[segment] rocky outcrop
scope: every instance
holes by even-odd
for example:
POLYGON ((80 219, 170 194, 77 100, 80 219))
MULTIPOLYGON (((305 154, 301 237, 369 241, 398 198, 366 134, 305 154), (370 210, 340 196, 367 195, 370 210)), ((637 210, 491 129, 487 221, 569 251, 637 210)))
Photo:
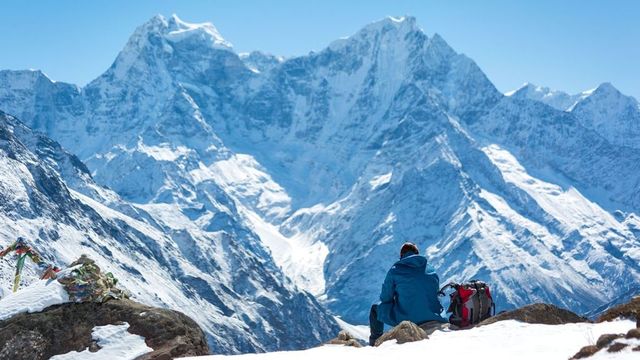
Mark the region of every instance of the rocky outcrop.
POLYGON ((586 322, 589 320, 568 310, 560 308, 556 306, 548 304, 532 304, 510 311, 504 312, 483 321, 478 326, 486 325, 505 320, 516 320, 528 323, 539 324, 556 325, 570 323, 586 322))
POLYGON ((130 300, 112 300, 105 303, 69 303, 50 307, 39 313, 22 313, 0 323, 0 358, 19 360, 47 359, 54 355, 66 353, 72 351, 99 350, 92 338, 92 329, 97 326, 127 322, 130 326, 128 332, 144 337, 147 346, 153 349, 153 352, 143 355, 142 359, 170 359, 175 357, 205 355, 210 353, 204 333, 194 321, 180 312, 143 305, 130 300))
POLYGON ((627 318, 636 320, 636 327, 640 327, 640 296, 636 296, 628 302, 620 305, 615 306, 609 309, 602 314, 596 321, 599 322, 610 321, 619 318, 627 318))
MULTIPOLYGON (((627 303, 613 307, 606 311, 598 318, 597 322, 611 321, 619 318, 636 319, 636 328, 631 329, 625 334, 604 334, 599 337, 595 345, 584 346, 580 351, 573 356, 572 359, 579 359, 586 358, 604 349, 608 352, 612 353, 619 352, 631 345, 627 342, 630 340, 640 339, 640 295, 627 303)), ((640 352, 640 346, 634 346, 631 351, 640 352)))
MULTIPOLYGON (((635 339, 640 338, 640 333, 636 329, 632 329, 626 334, 604 334, 600 336, 594 345, 585 346, 570 359, 581 359, 589 357, 600 351, 605 351, 611 353, 619 352, 631 345, 630 344, 620 339, 635 339)), ((636 346, 631 351, 640 351, 640 346, 636 346)))
POLYGON ((395 340, 400 344, 428 339, 427 333, 417 325, 412 322, 408 321, 403 321, 398 325, 393 328, 389 331, 385 333, 379 338, 375 341, 375 346, 379 346, 386 341, 395 340))
POLYGON ((586 358, 591 356, 600 350, 596 345, 590 345, 584 347, 577 352, 571 359, 581 359, 586 358))

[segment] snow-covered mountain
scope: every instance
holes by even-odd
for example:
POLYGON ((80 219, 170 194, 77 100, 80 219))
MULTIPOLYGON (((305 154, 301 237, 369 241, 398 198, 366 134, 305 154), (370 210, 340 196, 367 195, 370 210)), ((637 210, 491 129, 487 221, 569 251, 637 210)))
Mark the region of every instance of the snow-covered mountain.
MULTIPOLYGON (((176 231, 162 222, 165 216, 175 223, 189 224, 188 218, 179 214, 168 205, 149 210, 125 202, 117 194, 96 184, 83 163, 44 135, 34 133, 16 119, 0 112, 0 213, 2 248, 19 236, 23 236, 51 262, 61 265, 69 263, 84 253, 95 259, 102 268, 113 272, 123 285, 139 301, 180 310, 195 319, 207 333, 213 351, 226 353, 294 349, 316 345, 335 333, 337 324, 312 296, 299 290, 282 274, 255 235, 231 216, 227 216, 228 230, 203 231, 190 224, 176 231)), ((0 278, 4 287, 12 283, 13 263, 3 260, 0 264, 0 278)), ((214 193, 210 196, 216 196, 219 202, 229 201, 222 192, 214 193)), ((28 263, 26 280, 33 280, 35 275, 28 263)))
POLYGON ((632 97, 624 95, 610 83, 603 83, 594 89, 585 91, 579 94, 571 95, 561 91, 550 90, 549 88, 526 84, 516 90, 506 93, 510 97, 522 99, 526 98, 540 101, 557 109, 570 112, 576 116, 582 126, 594 130, 613 144, 636 148, 640 148, 640 108, 640 103, 632 97))
POLYGON ((539 86, 529 83, 525 83, 520 88, 506 93, 505 95, 513 98, 522 99, 530 99, 542 102, 559 110, 569 111, 580 101, 589 96, 593 92, 590 90, 577 94, 572 95, 562 91, 551 89, 547 87, 539 86))
MULTIPOLYGON (((22 118, 28 125, 45 132, 85 161, 97 183, 108 187, 168 234, 224 233, 243 239, 250 238, 254 257, 281 268, 297 285, 312 292, 335 313, 352 322, 365 323, 370 304, 376 300, 385 273, 395 260, 401 242, 414 241, 425 251, 444 282, 482 278, 492 283, 501 310, 539 300, 565 306, 579 312, 593 309, 640 285, 640 196, 640 154, 638 133, 623 129, 638 129, 632 100, 608 88, 586 95, 545 105, 544 90, 519 90, 509 96, 501 95, 472 59, 457 53, 438 35, 428 36, 411 17, 382 19, 314 54, 286 59, 256 52, 239 56, 211 24, 189 24, 177 18, 157 16, 138 28, 108 71, 83 88, 51 81, 39 72, 0 72, 0 108, 22 118)), ((231 250, 217 245, 210 248, 222 255, 231 250)), ((212 257, 196 262, 205 267, 212 257)))

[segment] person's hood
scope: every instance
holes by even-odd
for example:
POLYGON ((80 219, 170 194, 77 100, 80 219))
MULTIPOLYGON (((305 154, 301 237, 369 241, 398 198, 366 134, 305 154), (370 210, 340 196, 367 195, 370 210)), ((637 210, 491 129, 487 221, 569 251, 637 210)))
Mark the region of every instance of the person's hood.
POLYGON ((425 256, 420 255, 416 254, 417 255, 410 255, 405 257, 401 259, 395 263, 395 266, 404 266, 414 268, 425 268, 427 264, 427 260, 425 256))

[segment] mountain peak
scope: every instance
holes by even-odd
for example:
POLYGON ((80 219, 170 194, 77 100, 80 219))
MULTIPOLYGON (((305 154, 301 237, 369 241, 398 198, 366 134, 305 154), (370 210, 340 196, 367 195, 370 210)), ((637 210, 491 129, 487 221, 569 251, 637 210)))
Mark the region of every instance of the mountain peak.
POLYGON ((529 88, 531 84, 527 82, 524 83, 524 84, 517 88, 513 90, 507 91, 509 92, 504 93, 504 95, 510 97, 516 95, 514 96, 518 96, 524 92, 526 92, 528 88, 529 88))
POLYGON ((520 99, 529 99, 539 101, 559 110, 568 111, 573 108, 578 101, 583 98, 583 94, 572 95, 562 91, 552 89, 548 87, 535 85, 537 84, 526 82, 523 85, 516 89, 505 93, 505 96, 520 99))
POLYGON ((38 69, 27 69, 25 70, 0 70, 0 78, 11 77, 15 79, 21 79, 25 83, 32 83, 38 80, 43 80, 52 83, 56 82, 50 78, 47 74, 38 69))
POLYGON ((175 14, 173 14, 166 23, 167 25, 164 37, 168 40, 174 42, 195 38, 201 41, 203 40, 209 43, 214 47, 225 49, 230 49, 233 45, 225 40, 214 25, 210 22, 198 23, 189 23, 182 20, 175 14))
POLYGON ((416 31, 422 31, 417 25, 416 18, 411 16, 402 16, 398 17, 388 16, 380 20, 371 23, 363 28, 360 32, 385 32, 391 30, 397 31, 405 33, 416 31))
POLYGON ((563 93, 563 92, 550 89, 549 87, 539 86, 530 82, 526 82, 518 88, 514 90, 505 93, 505 96, 508 96, 518 98, 530 97, 539 98, 546 97, 563 93))
POLYGON ((223 38, 213 24, 208 22, 202 23, 191 23, 183 21, 175 13, 168 19, 159 14, 154 16, 136 29, 129 39, 127 43, 116 59, 110 70, 117 78, 125 79, 129 70, 137 64, 142 64, 141 68, 160 59, 173 54, 176 47, 182 47, 195 53, 203 53, 208 49, 232 51, 232 45, 223 38), (152 55, 141 56, 145 51, 152 55))
POLYGON ((582 125, 596 131, 603 137, 613 144, 640 149, 640 132, 637 125, 640 121, 640 105, 635 98, 623 94, 609 82, 604 82, 594 89, 583 92, 580 99, 570 110, 579 120, 582 125))
MULTIPOLYGON (((588 100, 589 103, 601 103, 605 104, 609 103, 613 101, 636 101, 632 98, 623 94, 609 82, 604 82, 599 85, 595 88, 588 90, 584 91, 578 95, 580 95, 580 101, 584 100, 588 100), (629 99, 627 100, 621 100, 623 99, 629 99)), ((578 102, 572 109, 578 105, 578 102)))
POLYGON ((129 50, 140 49, 149 43, 149 39, 155 37, 160 37, 172 43, 176 43, 184 41, 195 41, 200 44, 217 48, 228 50, 233 46, 224 39, 212 23, 208 22, 202 23, 190 23, 182 20, 174 13, 168 20, 162 15, 156 15, 139 27, 136 30, 130 38, 125 48, 125 51, 129 50))
POLYGON ((351 36, 344 37, 331 43, 328 47, 333 50, 337 50, 346 45, 354 41, 370 41, 374 39, 381 39, 386 38, 391 39, 394 43, 402 39, 408 34, 414 32, 423 32, 417 25, 415 17, 408 16, 396 17, 389 16, 374 22, 367 25, 351 36))
POLYGON ((610 95, 622 95, 618 89, 613 86, 610 82, 605 82, 596 87, 595 89, 591 90, 591 94, 610 95))

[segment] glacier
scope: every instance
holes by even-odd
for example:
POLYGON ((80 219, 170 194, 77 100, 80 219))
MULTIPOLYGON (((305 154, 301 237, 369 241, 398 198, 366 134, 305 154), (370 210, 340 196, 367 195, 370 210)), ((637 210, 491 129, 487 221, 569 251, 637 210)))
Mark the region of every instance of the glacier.
MULTIPOLYGON (((500 93, 472 59, 453 50, 439 34, 427 35, 412 17, 382 19, 309 55, 287 58, 261 53, 237 54, 212 24, 190 24, 176 17, 155 16, 136 30, 108 70, 84 87, 53 81, 40 71, 0 71, 0 108, 56 141, 86 164, 88 182, 61 168, 58 172, 77 197, 90 207, 140 225, 154 234, 143 241, 151 248, 170 246, 184 265, 152 260, 163 271, 188 265, 198 276, 174 278, 175 296, 189 303, 195 313, 218 310, 220 318, 194 317, 212 337, 221 332, 213 327, 229 319, 239 329, 254 329, 258 319, 264 334, 248 335, 229 330, 234 340, 217 347, 228 352, 268 350, 302 345, 301 335, 289 334, 290 344, 271 344, 273 330, 286 328, 279 315, 294 314, 288 325, 305 318, 313 324, 315 341, 335 329, 322 307, 352 323, 366 323, 369 305, 376 301, 385 274, 404 241, 415 241, 445 282, 479 278, 491 283, 500 311, 532 302, 548 302, 580 312, 588 312, 640 287, 640 194, 640 106, 608 83, 574 96, 529 84, 505 95, 500 93), (219 303, 208 297, 205 285, 217 289, 238 285, 219 303), (275 312, 259 316, 245 297, 275 312), (295 296, 299 304, 277 301, 283 296, 295 296), (231 238, 241 247, 228 246, 231 238)), ((163 298, 151 300, 179 309, 176 303, 163 298)), ((123 268, 120 277, 141 277, 123 268)), ((11 232, 5 232, 1 245, 9 242, 11 232)), ((116 258, 96 251, 103 261, 116 258)))

